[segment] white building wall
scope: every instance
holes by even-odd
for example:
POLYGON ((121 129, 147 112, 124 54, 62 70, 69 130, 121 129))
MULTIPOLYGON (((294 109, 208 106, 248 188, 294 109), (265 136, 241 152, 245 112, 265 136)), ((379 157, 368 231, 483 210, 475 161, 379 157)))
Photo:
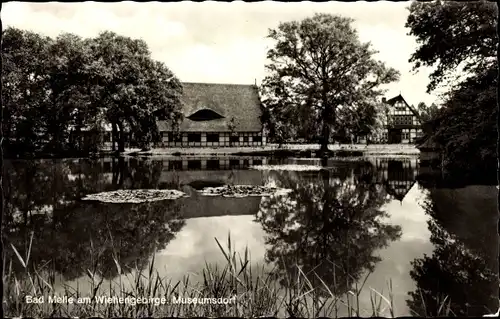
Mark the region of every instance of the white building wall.
POLYGON ((185 132, 181 133, 180 140, 169 140, 169 136, 168 132, 162 132, 161 146, 166 147, 240 147, 261 146, 266 144, 267 141, 266 136, 263 136, 262 132, 240 132, 234 135, 228 132, 204 132, 196 133, 198 132, 189 133, 185 132), (189 134, 199 134, 199 141, 189 141, 189 134), (218 134, 218 141, 208 141, 208 134, 218 134), (236 137, 236 141, 231 142, 231 137, 236 137))

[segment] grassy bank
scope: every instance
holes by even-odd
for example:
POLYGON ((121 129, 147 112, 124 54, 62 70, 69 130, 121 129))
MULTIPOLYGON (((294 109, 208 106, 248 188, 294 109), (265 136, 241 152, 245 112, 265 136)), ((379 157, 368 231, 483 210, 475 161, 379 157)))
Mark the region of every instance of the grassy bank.
MULTIPOLYGON (((29 252, 24 258, 12 245, 17 260, 7 262, 3 275, 4 297, 4 315, 11 317, 145 317, 185 317, 198 316, 209 317, 228 316, 247 317, 270 316, 287 317, 350 316, 396 316, 392 291, 392 281, 388 286, 388 291, 385 295, 370 288, 370 309, 363 309, 360 305, 360 296, 366 278, 361 286, 356 285, 347 293, 340 295, 333 290, 336 284, 329 286, 315 274, 320 286, 315 286, 310 282, 311 274, 306 275, 298 266, 298 276, 294 278, 286 278, 286 285, 279 284, 274 270, 267 270, 263 267, 252 266, 248 250, 241 254, 232 251, 230 236, 224 249, 216 238, 219 247, 227 262, 223 268, 206 263, 197 281, 188 276, 178 282, 173 282, 167 278, 161 277, 154 267, 154 257, 147 270, 134 269, 130 272, 124 272, 116 258, 114 258, 117 272, 122 275, 110 281, 104 281, 96 267, 86 270, 90 286, 89 291, 82 291, 77 288, 65 286, 58 290, 55 283, 55 274, 44 266, 34 267, 29 264, 29 252), (227 300, 229 304, 214 304, 174 303, 179 297, 188 298, 235 298, 227 300), (88 297, 91 302, 85 303, 49 303, 49 297, 56 295, 76 298, 88 297), (99 297, 114 297, 129 301, 129 303, 109 303, 99 302, 99 297), (12 270, 12 262, 19 262, 24 268, 24 274, 16 276, 12 270), (45 299, 43 303, 25 303, 28 296, 45 299), (137 298, 153 298, 150 303, 132 303, 137 298)), ((450 315, 449 304, 445 298, 442 308, 442 315, 450 315)))
MULTIPOLYGON (((128 155, 139 155, 143 156, 154 155, 181 156, 182 155, 242 155, 265 156, 301 156, 314 157, 320 148, 320 144, 289 144, 280 146, 276 144, 270 144, 260 147, 190 147, 182 148, 178 147, 170 148, 156 148, 146 151, 130 151, 125 153, 128 155)), ((333 156, 354 156, 377 155, 381 154, 386 155, 416 155, 421 152, 413 145, 393 144, 374 144, 370 145, 360 144, 332 144, 328 146, 333 156)))

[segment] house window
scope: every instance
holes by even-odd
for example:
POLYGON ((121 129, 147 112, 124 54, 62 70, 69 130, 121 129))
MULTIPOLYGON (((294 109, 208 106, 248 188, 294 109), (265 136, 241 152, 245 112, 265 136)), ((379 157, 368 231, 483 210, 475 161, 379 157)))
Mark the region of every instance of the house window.
POLYGON ((180 134, 178 134, 170 132, 169 134, 168 132, 168 140, 171 142, 181 142, 182 140, 182 138, 180 134))
POLYGON ((249 141, 249 137, 247 136, 243 136, 243 143, 248 143, 249 141))
POLYGON ((260 142, 258 143, 262 142, 262 137, 260 136, 254 136, 253 139, 254 142, 260 142))
POLYGON ((201 142, 201 134, 199 133, 192 133, 188 134, 188 142, 201 142))
POLYGON ((394 117, 394 124, 398 125, 411 125, 412 123, 412 116, 400 116, 398 115, 394 117))
POLYGON ((239 137, 237 136, 231 136, 230 138, 230 142, 233 143, 239 142, 239 137))
POLYGON ((210 133, 212 134, 207 134, 207 142, 219 142, 219 134, 218 134, 210 133))

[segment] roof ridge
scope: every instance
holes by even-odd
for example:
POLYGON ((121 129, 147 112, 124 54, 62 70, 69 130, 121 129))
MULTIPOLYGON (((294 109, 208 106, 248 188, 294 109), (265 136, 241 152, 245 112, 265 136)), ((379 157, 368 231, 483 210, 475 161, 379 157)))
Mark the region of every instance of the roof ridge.
POLYGON ((402 95, 400 92, 399 94, 390 99, 386 99, 386 103, 391 104, 389 103, 399 98, 401 98, 409 109, 411 110, 421 123, 422 120, 420 115, 416 109, 406 101, 406 100, 402 95))

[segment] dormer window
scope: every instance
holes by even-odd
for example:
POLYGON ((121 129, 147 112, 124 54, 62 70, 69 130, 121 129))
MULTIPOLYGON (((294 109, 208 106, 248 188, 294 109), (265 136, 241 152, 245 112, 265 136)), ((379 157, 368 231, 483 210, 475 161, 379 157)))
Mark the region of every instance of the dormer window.
POLYGON ((225 117, 216 112, 212 110, 208 109, 203 109, 194 113, 187 117, 189 119, 193 121, 209 121, 223 118, 225 117))

